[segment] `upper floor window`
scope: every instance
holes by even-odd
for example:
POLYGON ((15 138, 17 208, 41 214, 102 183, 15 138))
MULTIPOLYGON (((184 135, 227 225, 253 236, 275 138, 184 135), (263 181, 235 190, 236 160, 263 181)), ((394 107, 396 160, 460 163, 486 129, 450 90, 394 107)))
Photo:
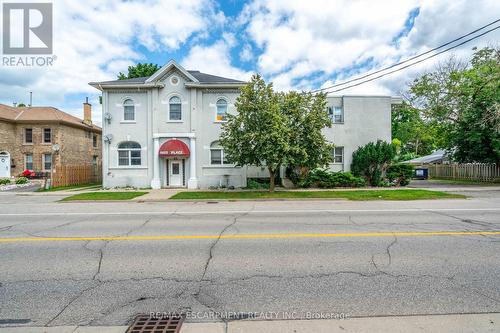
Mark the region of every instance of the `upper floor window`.
POLYGON ((52 139, 52 135, 51 128, 44 128, 43 131, 43 142, 46 143, 51 143, 52 139))
POLYGON ((126 99, 123 103, 123 120, 126 121, 134 121, 135 119, 135 107, 134 102, 130 99, 126 99))
POLYGON ((344 112, 342 107, 334 106, 329 106, 328 109, 328 114, 333 123, 343 123, 344 121, 344 112))
POLYGON ((123 166, 134 166, 141 165, 141 147, 139 143, 131 141, 126 141, 128 142, 123 142, 118 145, 118 165, 123 166))
POLYGON ((170 98, 169 103, 169 120, 177 121, 182 120, 182 115, 181 100, 178 96, 174 96, 170 98))
POLYGON ((227 119, 226 114, 227 116, 227 110, 228 106, 227 101, 221 98, 222 99, 217 100, 216 107, 216 121, 226 121, 227 119))
POLYGON ((334 147, 332 151, 332 155, 333 163, 343 163, 343 161, 344 147, 334 147))
POLYGON ((227 159, 224 153, 224 150, 217 140, 211 144, 210 149, 210 164, 213 165, 217 165, 230 164, 230 163, 227 159))
POLYGON ((93 143, 93 147, 96 148, 97 148, 98 144, 97 146, 97 134, 94 133, 92 136, 93 143))
POLYGON ((24 131, 24 142, 27 143, 33 143, 33 129, 31 128, 25 128, 24 131))

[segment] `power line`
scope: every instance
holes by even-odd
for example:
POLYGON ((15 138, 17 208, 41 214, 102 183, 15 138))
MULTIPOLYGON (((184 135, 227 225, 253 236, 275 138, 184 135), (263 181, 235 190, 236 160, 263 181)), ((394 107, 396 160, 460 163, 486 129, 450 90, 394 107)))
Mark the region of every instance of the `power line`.
POLYGON ((402 70, 417 64, 434 57, 460 46, 489 33, 495 30, 500 28, 500 26, 496 26, 498 27, 493 28, 473 37, 458 44, 441 51, 437 53, 427 57, 419 60, 415 62, 394 70, 377 76, 345 87, 330 91, 326 93, 331 93, 340 91, 348 89, 369 82, 373 81, 380 78, 402 70))
MULTIPOLYGON (((416 59, 422 56, 438 50, 455 42, 471 35, 475 33, 500 21, 500 18, 494 21, 477 29, 439 46, 405 60, 398 63, 393 64, 387 67, 380 69, 376 71, 362 76, 357 78, 351 79, 347 81, 329 86, 324 88, 314 90, 311 92, 318 92, 326 90, 340 86, 345 85, 349 83, 361 80, 368 77, 379 73, 395 67, 408 62, 416 59)), ((464 45, 460 44, 456 46, 464 45)), ((486 33, 493 31, 491 30, 486 33)), ((478 37, 483 35, 479 35, 478 37)))

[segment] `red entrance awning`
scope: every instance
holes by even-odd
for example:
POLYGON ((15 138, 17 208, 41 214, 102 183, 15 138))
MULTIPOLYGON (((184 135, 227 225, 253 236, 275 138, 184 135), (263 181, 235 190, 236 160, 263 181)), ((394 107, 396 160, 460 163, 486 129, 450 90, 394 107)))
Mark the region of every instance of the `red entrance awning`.
POLYGON ((190 151, 188 147, 183 141, 176 139, 171 139, 162 144, 159 150, 159 156, 162 157, 180 157, 182 158, 189 157, 190 153, 190 151))

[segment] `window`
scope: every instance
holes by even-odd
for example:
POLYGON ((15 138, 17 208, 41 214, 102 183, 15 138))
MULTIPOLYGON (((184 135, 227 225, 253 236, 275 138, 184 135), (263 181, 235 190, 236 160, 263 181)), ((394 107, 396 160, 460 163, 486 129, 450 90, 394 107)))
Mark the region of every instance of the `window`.
POLYGON ((213 165, 217 165, 230 164, 225 155, 223 149, 220 145, 218 141, 216 141, 211 144, 210 149, 210 164, 213 165))
POLYGON ((92 159, 92 163, 94 166, 97 165, 97 160, 98 156, 97 155, 93 155, 92 159))
POLYGON ((97 148, 97 134, 94 133, 92 136, 93 143, 93 147, 96 148, 97 148))
POLYGON ((33 143, 33 132, 32 128, 25 128, 24 133, 24 142, 27 143, 33 143))
POLYGON ((328 108, 328 114, 333 123, 343 123, 344 121, 344 114, 343 109, 344 108, 335 106, 336 107, 331 106, 329 107, 328 108))
POLYGON ((52 139, 51 132, 51 128, 44 128, 43 131, 43 142, 46 143, 51 143, 52 139))
POLYGON ((46 172, 47 171, 51 170, 52 166, 52 154, 43 154, 43 168, 46 172))
POLYGON ((335 147, 332 151, 333 163, 343 163, 343 159, 344 147, 335 147))
POLYGON ((170 98, 169 103, 169 120, 174 121, 179 121, 182 119, 182 115, 181 102, 180 98, 176 96, 170 98))
POLYGON ((124 121, 134 121, 135 119, 135 107, 134 102, 130 99, 126 99, 123 104, 124 111, 123 118, 124 121))
POLYGON ((226 113, 227 115, 227 110, 228 104, 227 106, 227 101, 223 99, 219 99, 216 104, 216 121, 225 121, 227 120, 226 113))
POLYGON ((123 166, 134 166, 141 165, 141 145, 136 142, 129 141, 127 142, 123 142, 118 145, 118 165, 123 166))
POLYGON ((31 154, 25 154, 25 170, 33 170, 33 155, 31 154))

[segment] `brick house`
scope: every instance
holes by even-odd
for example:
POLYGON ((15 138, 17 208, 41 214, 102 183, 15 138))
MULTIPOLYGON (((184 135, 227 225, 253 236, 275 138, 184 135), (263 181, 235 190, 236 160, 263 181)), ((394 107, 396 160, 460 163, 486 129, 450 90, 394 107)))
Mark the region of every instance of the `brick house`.
POLYGON ((49 172, 53 162, 55 168, 59 165, 71 165, 100 164, 102 147, 101 138, 101 128, 92 124, 91 117, 91 105, 86 102, 83 106, 84 116, 83 120, 52 107, 13 107, 0 104, 0 178, 16 176, 26 170, 49 172), (54 144, 58 144, 60 148, 59 152, 53 154, 52 148, 54 144))

